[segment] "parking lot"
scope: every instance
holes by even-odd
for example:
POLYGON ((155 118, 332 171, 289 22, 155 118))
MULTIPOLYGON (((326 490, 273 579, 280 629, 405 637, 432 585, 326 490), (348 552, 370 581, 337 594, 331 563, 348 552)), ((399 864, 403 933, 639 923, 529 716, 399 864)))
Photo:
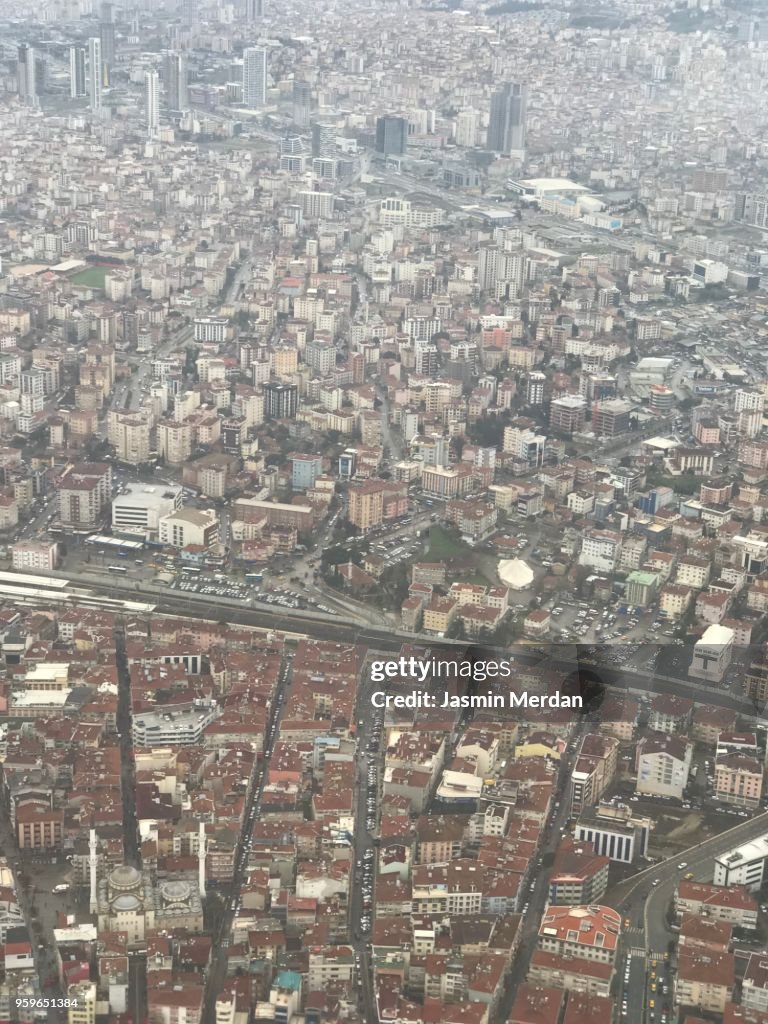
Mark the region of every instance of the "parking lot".
POLYGON ((222 580, 214 582, 207 579, 191 579, 182 575, 175 585, 175 589, 239 600, 251 600, 253 595, 244 588, 222 580))

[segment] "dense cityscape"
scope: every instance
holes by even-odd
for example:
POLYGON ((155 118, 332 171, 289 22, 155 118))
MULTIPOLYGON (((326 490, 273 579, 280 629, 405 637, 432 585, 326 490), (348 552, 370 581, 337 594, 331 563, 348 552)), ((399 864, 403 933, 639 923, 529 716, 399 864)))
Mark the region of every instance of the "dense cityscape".
POLYGON ((325 0, 40 1, 0 2, 0 1024, 768 1024, 768 70, 768 24, 762 0, 325 0))

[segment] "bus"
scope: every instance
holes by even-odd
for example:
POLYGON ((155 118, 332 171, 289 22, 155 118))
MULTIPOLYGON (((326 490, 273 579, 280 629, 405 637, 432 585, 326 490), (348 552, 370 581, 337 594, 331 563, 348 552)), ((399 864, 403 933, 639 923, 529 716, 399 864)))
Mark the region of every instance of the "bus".
POLYGON ((182 567, 182 573, 185 574, 199 575, 201 571, 199 568, 189 567, 182 567))
POLYGON ((128 571, 127 567, 112 565, 107 567, 110 573, 120 574, 124 574, 128 571))
POLYGON ((245 581, 248 583, 257 584, 261 584, 263 581, 263 573, 258 573, 253 572, 251 573, 245 573, 245 581))

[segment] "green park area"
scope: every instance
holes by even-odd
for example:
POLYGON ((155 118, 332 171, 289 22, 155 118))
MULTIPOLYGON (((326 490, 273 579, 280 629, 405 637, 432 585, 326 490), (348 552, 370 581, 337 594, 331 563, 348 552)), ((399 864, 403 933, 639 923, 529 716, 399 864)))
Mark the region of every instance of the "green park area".
POLYGON ((429 534, 428 553, 430 561, 446 561, 471 555, 471 549, 453 533, 439 526, 433 526, 430 530, 429 534))
POLYGON ((107 271, 105 267, 90 267, 80 271, 71 278, 73 284, 103 290, 107 271))

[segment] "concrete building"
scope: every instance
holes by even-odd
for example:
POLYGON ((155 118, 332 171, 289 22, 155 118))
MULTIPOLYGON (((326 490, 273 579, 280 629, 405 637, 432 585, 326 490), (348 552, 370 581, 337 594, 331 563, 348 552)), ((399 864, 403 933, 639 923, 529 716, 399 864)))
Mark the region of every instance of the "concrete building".
POLYGON ((218 540, 219 525, 218 518, 213 510, 191 509, 179 509, 158 519, 158 538, 161 543, 181 549, 192 546, 208 549, 218 540))
POLYGON ((731 662, 733 651, 735 634, 733 629, 719 624, 711 624, 694 646, 691 662, 688 671, 689 676, 713 683, 719 683, 723 678, 731 662))
POLYGON ((246 107, 253 108, 258 108, 266 105, 267 91, 267 75, 268 51, 263 47, 247 47, 243 52, 243 69, 242 84, 243 102, 246 107))
POLYGON ((621 918, 617 911, 605 906, 594 905, 590 906, 552 906, 545 911, 539 929, 538 946, 545 952, 591 961, 613 963, 616 957, 621 930, 621 918))
POLYGON ((371 480, 350 486, 348 494, 349 498, 348 518, 350 523, 362 531, 366 532, 380 525, 383 521, 384 491, 381 482, 371 480))
POLYGON ((636 791, 637 795, 666 796, 681 800, 688 781, 692 759, 692 746, 684 737, 677 735, 672 736, 659 733, 655 733, 640 740, 637 747, 636 764, 637 776, 636 791))
POLYGON ((738 752, 731 752, 718 757, 715 767, 715 797, 724 802, 752 810, 759 808, 763 792, 764 768, 760 760, 738 752))
POLYGON ((59 519, 62 525, 77 529, 91 528, 97 525, 110 502, 112 474, 111 467, 106 463, 82 463, 69 466, 60 478, 57 486, 59 519))
POLYGON ((408 123, 405 118, 394 116, 385 116, 377 118, 376 126, 376 150, 386 156, 401 156, 405 154, 408 134, 408 123))
POLYGON ((526 141, 527 99, 528 86, 521 83, 507 83, 492 95, 486 144, 488 149, 504 156, 515 154, 522 155, 525 149, 526 141))
POLYGON ((58 544, 54 542, 29 540, 16 543, 11 548, 13 569, 21 572, 50 571, 57 567, 59 557, 58 544))
POLYGON ((138 747, 161 747, 168 744, 185 745, 200 743, 206 728, 221 715, 221 709, 215 701, 197 701, 194 707, 177 708, 165 710, 161 708, 155 710, 134 715, 132 729, 133 741, 138 747))
POLYGON ((647 855, 652 823, 651 818, 635 817, 630 807, 623 808, 607 803, 600 803, 597 808, 586 808, 580 815, 575 826, 574 833, 577 840, 591 843, 597 853, 617 862, 631 864, 636 862, 647 855))
POLYGON ((137 534, 147 539, 153 539, 158 536, 160 519, 181 508, 182 504, 182 491, 181 487, 137 484, 128 483, 126 493, 115 495, 112 505, 112 526, 115 533, 137 534))
POLYGON ((108 426, 108 435, 110 443, 114 446, 116 458, 120 461, 133 465, 140 465, 150 460, 152 419, 147 412, 127 413, 111 411, 109 415, 108 426))
POLYGON ((291 468, 291 486, 294 491, 307 490, 313 487, 322 470, 322 458, 318 455, 306 455, 300 454, 290 456, 291 468))

